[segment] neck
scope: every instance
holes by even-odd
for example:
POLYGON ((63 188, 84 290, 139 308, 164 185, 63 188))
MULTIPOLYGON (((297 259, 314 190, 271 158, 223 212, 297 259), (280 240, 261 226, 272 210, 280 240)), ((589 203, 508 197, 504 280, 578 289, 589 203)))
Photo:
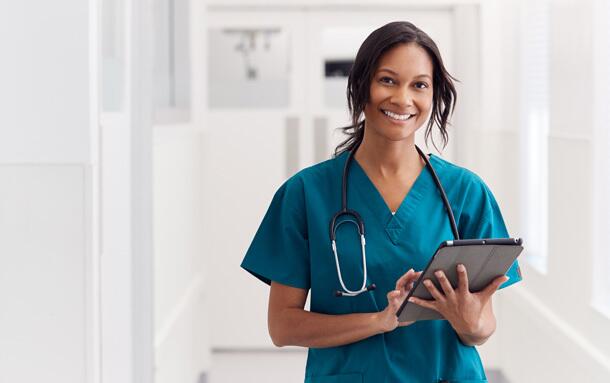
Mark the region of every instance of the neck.
POLYGON ((425 163, 417 151, 414 141, 414 134, 402 141, 390 141, 382 137, 375 136, 365 131, 363 139, 354 157, 363 168, 366 168, 385 178, 413 172, 419 172, 425 165, 425 163))

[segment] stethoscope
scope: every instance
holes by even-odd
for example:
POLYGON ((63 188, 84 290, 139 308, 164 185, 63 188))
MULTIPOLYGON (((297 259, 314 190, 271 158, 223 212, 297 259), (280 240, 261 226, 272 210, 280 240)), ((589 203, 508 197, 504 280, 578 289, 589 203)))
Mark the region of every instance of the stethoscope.
MULTIPOLYGON (((356 296, 364 292, 371 291, 377 288, 375 284, 366 285, 367 277, 367 271, 364 228, 364 223, 360 215, 356 210, 348 209, 347 202, 347 183, 349 170, 354 154, 358 148, 357 144, 348 154, 344 167, 342 179, 342 208, 332 218, 330 222, 330 235, 331 245, 334 255, 338 277, 343 291, 338 290, 334 293, 337 297, 348 296, 356 296), (351 223, 357 226, 360 239, 363 269, 363 279, 362 286, 357 290, 349 290, 346 286, 343 280, 337 250, 335 233, 338 227, 347 222, 351 223), (345 215, 348 219, 343 220, 337 224, 337 220, 345 215)), ((420 156, 424 161, 432 176, 437 188, 440 193, 449 218, 454 239, 458 240, 460 238, 455 221, 454 215, 443 187, 438 177, 427 156, 421 151, 419 147, 415 146, 420 156)))

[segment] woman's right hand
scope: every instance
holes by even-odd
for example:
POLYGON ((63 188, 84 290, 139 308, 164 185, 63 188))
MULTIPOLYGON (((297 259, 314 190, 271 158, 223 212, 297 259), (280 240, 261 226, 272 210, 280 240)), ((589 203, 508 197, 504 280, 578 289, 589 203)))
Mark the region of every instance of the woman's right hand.
POLYGON ((382 332, 388 332, 393 330, 397 327, 407 326, 415 322, 412 321, 404 322, 398 322, 397 312, 412 288, 414 283, 420 276, 422 272, 415 272, 412 268, 399 278, 396 284, 395 290, 390 291, 387 295, 388 305, 383 311, 379 313, 379 321, 382 332))

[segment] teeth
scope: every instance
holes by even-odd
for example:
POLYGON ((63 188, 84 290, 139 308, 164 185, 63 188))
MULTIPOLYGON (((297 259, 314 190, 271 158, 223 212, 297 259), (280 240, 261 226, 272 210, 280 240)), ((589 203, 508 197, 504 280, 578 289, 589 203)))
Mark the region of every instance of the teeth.
POLYGON ((392 118, 398 120, 404 121, 408 119, 412 116, 412 114, 408 114, 402 115, 394 113, 389 111, 383 110, 383 113, 392 118))

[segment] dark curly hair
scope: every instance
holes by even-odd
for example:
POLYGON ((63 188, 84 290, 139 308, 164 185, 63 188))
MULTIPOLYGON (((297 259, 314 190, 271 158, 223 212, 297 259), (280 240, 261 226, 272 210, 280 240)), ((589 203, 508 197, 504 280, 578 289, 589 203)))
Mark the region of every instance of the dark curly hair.
POLYGON ((398 21, 389 23, 372 32, 365 40, 360 47, 348 77, 347 94, 348 107, 351 115, 352 124, 346 127, 339 128, 349 137, 336 147, 335 156, 355 148, 362 142, 364 135, 365 119, 360 120, 370 96, 370 84, 380 58, 384 53, 399 44, 416 43, 428 52, 433 64, 433 97, 432 114, 426 128, 425 135, 426 143, 431 137, 434 147, 438 149, 431 134, 434 124, 438 126, 441 134, 443 149, 448 141, 447 127, 449 118, 455 107, 457 94, 453 81, 458 81, 449 74, 444 65, 438 48, 434 41, 424 32, 411 23, 404 21, 398 21))

